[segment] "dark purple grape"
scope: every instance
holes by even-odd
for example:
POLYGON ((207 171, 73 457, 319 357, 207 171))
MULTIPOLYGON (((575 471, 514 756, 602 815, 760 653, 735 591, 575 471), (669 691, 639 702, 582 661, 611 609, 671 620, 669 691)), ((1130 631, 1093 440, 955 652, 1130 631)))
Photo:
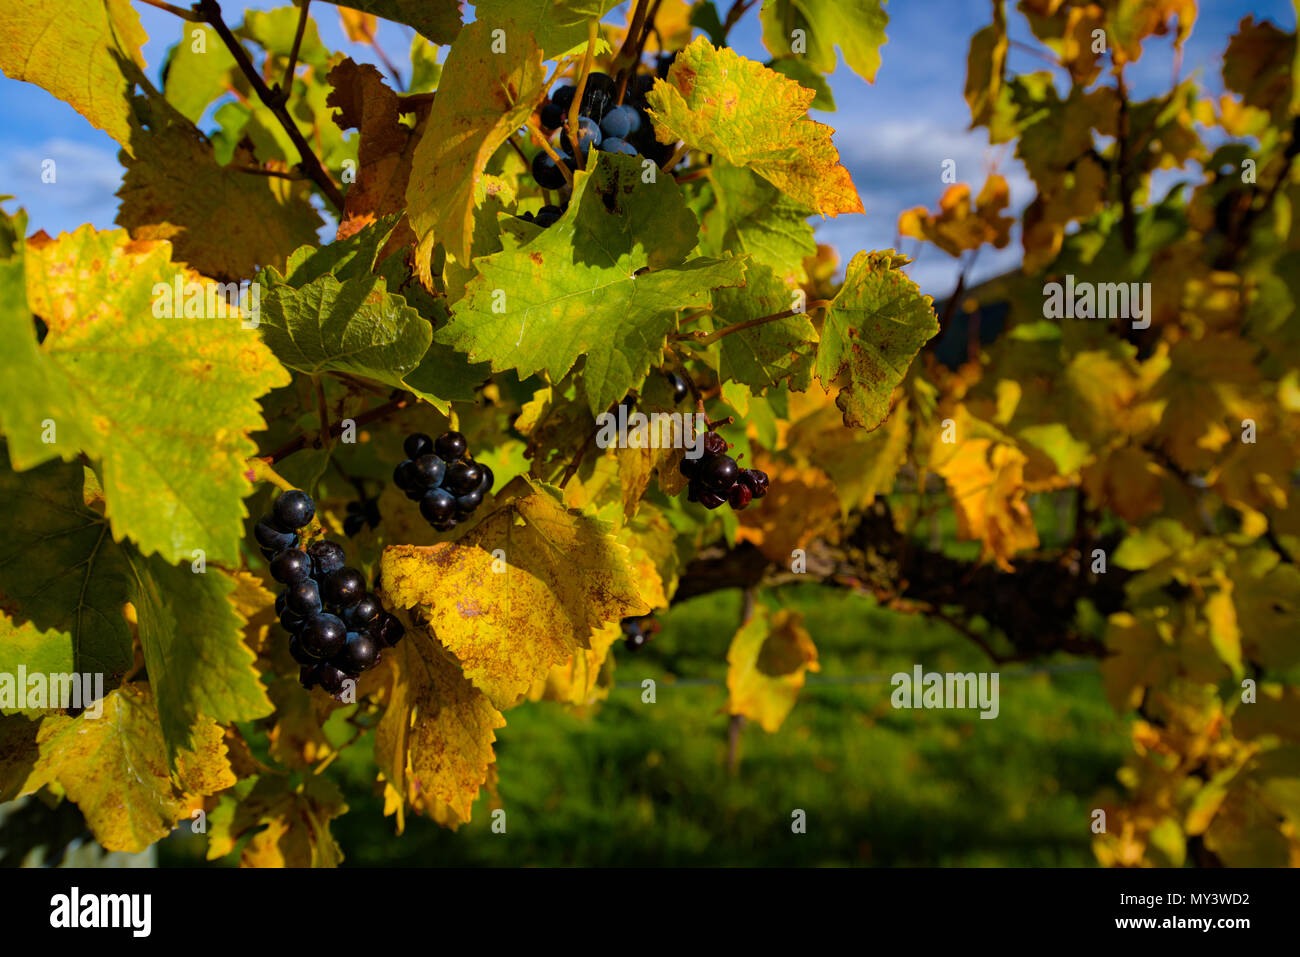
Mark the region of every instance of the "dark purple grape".
POLYGON ((456 495, 463 495, 477 490, 483 478, 482 470, 476 463, 466 462, 455 462, 447 469, 444 484, 446 488, 456 495))
POLYGON ((703 458, 692 458, 688 455, 683 457, 679 467, 679 470, 683 476, 689 479, 694 479, 698 474, 699 465, 703 458))
POLYGON ((347 675, 333 663, 322 663, 316 667, 315 677, 321 688, 328 693, 336 694, 342 690, 347 679, 347 675))
POLYGON ((353 568, 345 567, 331 574, 325 581, 325 598, 331 605, 341 608, 347 607, 358 600, 365 593, 366 587, 365 579, 360 572, 353 568))
POLYGON ((732 508, 737 511, 742 510, 750 504, 752 497, 752 493, 747 485, 738 481, 732 487, 729 494, 728 499, 732 508))
MULTIPOLYGON (((566 184, 566 179, 556 162, 547 152, 541 151, 534 158, 531 164, 531 171, 534 179, 542 189, 558 189, 566 184)), ((560 156, 561 160, 568 164, 566 157, 560 156)))
POLYGON ((417 432, 407 436, 403 446, 407 459, 415 460, 433 450, 433 440, 426 434, 417 432))
POLYGON ((578 150, 574 150, 566 128, 561 137, 561 145, 565 152, 576 156, 580 152, 584 159, 592 148, 599 148, 602 140, 602 135, 598 123, 589 116, 581 116, 578 121, 577 127, 578 137, 578 150))
POLYGON ((407 458, 396 466, 393 473, 393 481, 397 488, 404 490, 409 490, 417 487, 417 483, 414 468, 414 462, 407 458))
POLYGON ((640 126, 640 119, 634 107, 625 104, 611 108, 605 114, 600 123, 602 137, 616 138, 621 141, 637 131, 640 126))
POLYGON ((376 664, 379 648, 370 636, 363 632, 353 632, 347 634, 346 642, 341 650, 332 658, 331 662, 348 674, 356 676, 376 664))
POLYGON ((351 514, 346 517, 343 523, 343 533, 350 538, 361 532, 367 524, 366 519, 362 514, 351 514))
POLYGON ((728 456, 714 454, 702 459, 698 474, 702 483, 709 488, 723 494, 727 493, 735 482, 740 471, 735 460, 728 456))
POLYGON ((300 669, 300 683, 305 689, 310 690, 319 683, 318 675, 322 665, 303 665, 300 669))
POLYGON ((471 513, 482 503, 483 497, 482 492, 477 489, 456 497, 457 517, 466 517, 471 513))
POLYGON ((631 144, 624 140, 616 137, 605 137, 598 148, 602 152, 633 156, 638 155, 636 148, 631 144))
POLYGON ((687 487, 687 500, 690 502, 698 502, 702 487, 696 479, 692 478, 687 487))
POLYGON ((710 489, 705 488, 700 490, 698 500, 706 509, 712 510, 717 508, 727 501, 726 497, 719 494, 710 489))
POLYGON ((304 617, 308 617, 321 611, 322 604, 318 584, 312 579, 308 578, 294 583, 286 588, 286 610, 304 617))
POLYGON ((554 130, 563 124, 564 120, 564 113, 563 108, 553 102, 546 104, 541 108, 539 118, 542 128, 548 130, 554 130))
POLYGON ((371 635, 378 642, 388 646, 395 646, 405 634, 405 628, 401 621, 393 614, 385 611, 381 615, 377 621, 371 623, 369 629, 371 635))
POLYGON ((485 464, 481 463, 477 463, 482 473, 482 477, 477 490, 481 493, 485 495, 490 492, 495 480, 494 472, 485 464))
POLYGON ((766 495, 769 485, 769 478, 766 472, 756 469, 745 469, 741 476, 752 493, 754 499, 761 499, 766 495))
POLYGON ((370 593, 366 593, 342 611, 341 618, 350 630, 357 631, 365 627, 380 616, 382 607, 377 597, 370 593))
POLYGON ((535 222, 541 227, 546 228, 558 221, 562 216, 564 211, 560 207, 553 205, 545 205, 536 213, 535 222))
POLYGON ((430 453, 422 456, 414 461, 414 473, 418 486, 426 490, 438 487, 443 483, 447 468, 446 463, 439 455, 430 453))
POLYGON ((312 566, 311 560, 305 552, 297 548, 285 550, 277 554, 271 562, 270 569, 273 578, 283 584, 289 584, 310 577, 312 566))
POLYGON ((321 540, 308 547, 307 552, 312 559, 313 565, 313 577, 319 580, 323 579, 334 572, 344 567, 346 560, 345 550, 338 544, 329 540, 321 540))
POLYGON ((428 492, 420 501, 420 510, 423 517, 428 521, 434 524, 446 521, 454 516, 456 508, 456 499, 447 489, 435 489, 428 492))
POLYGON ((567 110, 572 103, 577 89, 572 85, 562 85, 555 90, 549 97, 550 103, 554 104, 562 110, 567 110))
POLYGON ((298 489, 293 489, 283 493, 276 501, 273 507, 273 516, 276 523, 282 528, 296 530, 308 525, 315 516, 315 506, 310 496, 298 489))
POLYGON ((645 645, 647 638, 645 634, 641 632, 628 633, 625 639, 625 646, 631 651, 637 651, 645 645))
POLYGON ((442 521, 431 523, 434 529, 439 532, 446 532, 455 528, 458 523, 456 518, 452 517, 442 521))
POLYGON ((467 448, 467 442, 465 436, 457 431, 449 431, 439 436, 435 443, 434 451, 448 463, 452 463, 465 455, 467 448))
POLYGON ((684 378, 674 372, 669 372, 667 375, 668 380, 672 387, 674 402, 679 403, 685 399, 689 393, 689 387, 684 378))
POLYGON ((727 450, 728 446, 724 439, 716 432, 710 431, 705 434, 703 441, 705 455, 715 456, 724 454, 727 450))
POLYGON ((303 645, 298 635, 291 635, 289 642, 289 651, 294 660, 301 665, 312 665, 318 660, 317 656, 310 654, 303 645))
POLYGON ((265 518, 254 525, 254 536, 262 550, 271 552, 272 556, 287 549, 294 548, 298 543, 298 535, 292 531, 286 531, 276 527, 270 520, 265 518))
POLYGON ((288 632, 292 634, 299 632, 305 623, 305 617, 294 612, 286 607, 279 615, 279 621, 282 627, 288 632))
POLYGON ((341 619, 331 614, 323 613, 309 617, 299 634, 299 638, 305 651, 317 658, 329 658, 338 653, 343 646, 347 636, 347 628, 341 619))

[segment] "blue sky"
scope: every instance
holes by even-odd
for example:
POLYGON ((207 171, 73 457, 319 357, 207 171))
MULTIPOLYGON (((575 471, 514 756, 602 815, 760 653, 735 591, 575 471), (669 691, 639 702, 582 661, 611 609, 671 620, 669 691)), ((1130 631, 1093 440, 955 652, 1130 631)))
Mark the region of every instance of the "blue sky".
MULTIPOLYGON (((956 160, 958 178, 978 189, 993 168, 1009 179, 1013 208, 1019 211, 1032 195, 1032 186, 1007 146, 990 148, 982 131, 967 132, 969 113, 962 94, 969 36, 992 19, 987 0, 893 0, 887 4, 890 21, 877 82, 868 85, 842 64, 830 78, 839 111, 816 117, 836 128, 835 140, 868 211, 818 223, 818 238, 835 246, 845 260, 857 250, 894 247, 898 213, 917 204, 934 208, 945 186, 939 179, 942 161, 956 160)), ((122 170, 117 160, 117 145, 68 106, 35 86, 0 77, 0 185, 29 211, 31 228, 56 233, 89 222, 100 228, 111 228, 122 170), (41 162, 46 158, 57 160, 59 174, 56 184, 41 183, 41 162)), ((1182 59, 1182 76, 1195 75, 1212 91, 1220 91, 1219 55, 1242 16, 1270 19, 1288 31, 1295 28, 1295 12, 1289 0, 1202 0, 1200 14, 1182 59)), ((1153 38, 1129 76, 1134 97, 1148 96, 1168 88, 1174 65, 1167 40, 1153 38)), ((167 49, 180 38, 183 22, 164 12, 136 2, 149 41, 143 52, 154 79, 167 49)), ((909 271, 926 292, 941 298, 951 290, 960 269, 955 260, 926 245, 909 271)), ((333 7, 321 2, 312 11, 326 46, 372 63, 375 58, 368 47, 347 42, 333 7)), ((974 281, 1002 272, 1020 260, 1018 236, 1005 251, 984 247, 971 273, 974 281)), ((750 13, 732 35, 733 43, 743 55, 766 60, 755 13, 750 13)), ((401 64, 409 47, 409 32, 396 25, 384 25, 379 40, 389 54, 401 64)), ((237 22, 243 9, 284 6, 283 0, 227 0, 223 5, 229 23, 237 22)), ((1045 66, 1029 54, 1012 49, 1009 67, 1026 72, 1045 66)), ((1023 23, 1012 17, 1012 39, 1032 40, 1023 23)))

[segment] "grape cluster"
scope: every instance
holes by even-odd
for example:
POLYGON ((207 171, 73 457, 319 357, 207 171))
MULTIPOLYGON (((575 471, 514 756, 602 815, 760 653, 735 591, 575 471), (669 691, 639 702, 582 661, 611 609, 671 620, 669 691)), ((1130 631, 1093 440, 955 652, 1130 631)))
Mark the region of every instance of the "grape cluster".
POLYGON ((759 469, 741 469, 735 459, 725 454, 728 447, 725 441, 715 432, 710 431, 703 436, 704 454, 698 459, 683 458, 680 468, 681 473, 689 479, 688 500, 699 503, 711 510, 729 502, 734 510, 739 511, 748 506, 752 500, 763 498, 767 492, 770 477, 759 469))
POLYGON ((274 604, 281 624, 290 635, 289 652, 301 666, 300 682, 307 690, 318 685, 331 694, 337 694, 348 677, 356 677, 379 662, 382 649, 397 644, 406 630, 399 620, 384 608, 378 597, 367 590, 365 579, 357 569, 345 566, 345 550, 337 543, 322 539, 300 549, 299 531, 315 517, 315 506, 308 494, 296 489, 285 492, 276 500, 271 514, 262 518, 255 527, 255 536, 269 560, 271 574, 283 587, 274 604))
MULTIPOLYGON (((567 116, 576 94, 575 86, 565 84, 553 91, 539 113, 540 125, 547 131, 559 130, 558 153, 560 160, 571 170, 575 168, 575 156, 580 152, 585 160, 591 149, 632 156, 641 155, 660 165, 672 155, 675 146, 657 142, 646 108, 645 96, 653 86, 655 77, 647 74, 635 77, 627 86, 622 103, 618 102, 617 82, 609 75, 597 72, 589 74, 579 109, 576 149, 567 129, 567 116)), ((546 189, 558 189, 565 185, 565 176, 549 153, 542 151, 533 159, 532 174, 538 185, 546 189)), ((559 207, 549 206, 538 212, 534 221, 543 226, 550 225, 563 212, 559 207)), ((672 57, 661 57, 657 69, 658 75, 665 76, 672 57)))
POLYGON ((624 635, 625 646, 631 651, 639 650, 643 646, 660 630, 660 626, 652 614, 641 616, 634 616, 622 619, 620 625, 624 635))
POLYGON ((448 431, 434 440, 424 433, 413 433, 405 438, 404 449, 407 456, 393 471, 394 484, 413 501, 418 502, 422 516, 438 531, 448 531, 469 517, 492 488, 495 476, 487 465, 474 462, 468 451, 465 436, 458 431, 448 431))

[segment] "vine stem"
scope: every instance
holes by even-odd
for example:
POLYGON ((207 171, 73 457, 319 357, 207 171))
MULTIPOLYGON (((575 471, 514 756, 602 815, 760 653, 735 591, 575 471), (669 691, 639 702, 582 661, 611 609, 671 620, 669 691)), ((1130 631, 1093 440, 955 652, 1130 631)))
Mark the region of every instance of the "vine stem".
POLYGON ((666 172, 670 171, 683 159, 690 149, 689 145, 682 141, 661 168, 666 172))
POLYGON ((831 300, 813 300, 805 305, 804 309, 790 309, 778 313, 736 323, 708 333, 698 331, 674 334, 671 338, 675 340, 689 340, 702 345, 708 345, 728 335, 770 322, 806 313, 810 310, 824 308, 830 305, 831 300))
POLYGON ((567 184, 571 189, 574 185, 573 174, 559 156, 536 124, 535 120, 530 118, 526 125, 538 145, 553 159, 565 178, 567 184))
POLYGON ((617 104, 622 105, 630 78, 634 73, 658 10, 661 0, 654 0, 653 8, 647 10, 647 0, 638 0, 623 45, 616 58, 620 65, 616 99, 617 104))
POLYGON ((734 0, 726 16, 723 24, 722 39, 725 41, 731 30, 754 3, 757 0, 734 0))
POLYGON ((330 425, 326 399, 322 382, 319 376, 313 375, 312 380, 320 426, 320 443, 327 451, 332 444, 330 433, 330 425))
POLYGON ((262 101, 274 114, 300 154, 300 164, 309 177, 321 190, 337 210, 341 211, 344 204, 343 194, 321 163, 304 136, 286 110, 285 105, 267 85, 253 64, 247 52, 225 23, 218 0, 200 0, 194 9, 198 19, 211 25, 228 49, 262 101))
POLYGON ((279 97, 282 104, 287 102, 292 90, 292 85, 302 42, 308 17, 308 11, 311 0, 301 0, 300 14, 284 78, 279 88, 279 97))
POLYGON ((255 482, 260 481, 269 482, 283 491, 292 490, 295 486, 278 473, 267 460, 255 457, 248 460, 250 479, 255 482))
MULTIPOLYGON (((414 398, 408 394, 403 394, 387 402, 352 417, 352 421, 359 426, 381 419, 414 404, 414 398)), ((252 469, 258 468, 252 463, 261 462, 267 465, 273 465, 289 455, 308 446, 308 436, 303 434, 263 456, 256 456, 248 460, 252 469)), ((329 428, 330 438, 336 437, 342 433, 344 426, 339 422, 329 428)))
POLYGON ((594 57, 594 46, 598 36, 599 21, 593 18, 588 25, 588 42, 583 58, 581 70, 574 97, 569 109, 566 125, 574 153, 574 160, 579 169, 585 169, 585 162, 580 145, 578 133, 578 123, 581 106, 594 57))
POLYGON ((161 0, 141 0, 143 3, 165 11, 190 22, 203 22, 202 16, 191 10, 187 10, 161 0))

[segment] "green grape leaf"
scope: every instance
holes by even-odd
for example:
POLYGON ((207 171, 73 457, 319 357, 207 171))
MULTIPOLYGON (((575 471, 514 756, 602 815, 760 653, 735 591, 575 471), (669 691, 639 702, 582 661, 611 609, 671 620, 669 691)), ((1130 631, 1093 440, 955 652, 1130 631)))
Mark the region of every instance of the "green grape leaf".
POLYGON ((10 354, 10 374, 0 385, 0 417, 14 467, 22 471, 55 457, 71 459, 83 452, 98 462, 114 539, 132 538, 146 554, 158 552, 167 562, 192 561, 194 549, 203 549, 208 561, 237 561, 249 481, 243 474, 245 460, 257 450, 247 434, 264 428, 256 397, 288 381, 288 375, 252 330, 242 328, 237 309, 212 309, 202 301, 214 285, 170 261, 168 243, 130 240, 123 230, 100 232, 87 225, 53 240, 40 233, 26 246, 26 286, 29 305, 49 331, 38 345, 31 316, 17 307, 15 290, 6 283, 9 308, 0 310, 10 354))
POLYGON ((300 247, 289 255, 283 274, 268 272, 261 280, 267 284, 280 283, 298 289, 323 276, 331 274, 340 281, 365 277, 374 271, 381 253, 400 217, 399 213, 380 218, 346 239, 334 241, 323 246, 308 245, 300 247))
POLYGON ((493 153, 523 124, 543 96, 545 78, 540 51, 530 35, 513 29, 507 30, 506 52, 497 52, 491 26, 480 19, 464 29, 448 53, 438 91, 413 158, 407 197, 412 228, 422 240, 431 231, 463 265, 470 261, 476 188, 493 153))
POLYGON ((659 142, 682 140, 695 149, 718 156, 732 164, 753 169, 799 203, 827 216, 864 211, 863 205, 831 139, 832 128, 809 119, 806 114, 816 92, 758 63, 744 58, 729 48, 716 49, 701 36, 679 53, 665 81, 658 79, 647 97, 659 142))
POLYGON ((242 25, 233 31, 237 37, 254 41, 270 54, 287 59, 296 48, 299 63, 308 64, 318 69, 324 67, 330 55, 320 38, 316 24, 310 16, 306 20, 301 38, 296 37, 301 16, 295 4, 265 11, 250 9, 245 11, 242 25))
POLYGON ((806 258, 816 254, 816 244, 812 227, 807 221, 814 211, 788 198, 769 182, 750 170, 734 166, 717 159, 709 176, 717 202, 703 217, 700 250, 707 255, 722 256, 726 250, 736 254, 747 253, 757 262, 766 265, 787 283, 802 282, 806 277, 802 262, 806 258))
MULTIPOLYGON (((438 44, 449 44, 456 38, 461 29, 460 0, 346 0, 346 4, 334 0, 327 1, 412 27, 424 36, 438 44)), ((476 15, 481 18, 480 5, 475 4, 476 15)))
POLYGON ((233 167, 219 167, 211 146, 192 125, 168 118, 147 131, 139 131, 132 142, 136 155, 126 161, 127 169, 117 195, 121 201, 115 223, 128 228, 135 239, 171 241, 177 258, 203 274, 227 281, 249 278, 258 266, 281 265, 295 248, 314 241, 322 220, 310 202, 310 191, 305 183, 242 172, 234 167, 258 165, 246 150, 236 148, 233 167))
POLYGON ((231 83, 237 66, 234 58, 211 26, 206 24, 185 23, 181 33, 181 39, 171 51, 164 70, 163 96, 182 115, 194 123, 198 122, 210 104, 224 94, 231 83))
POLYGON ((889 413, 891 395, 922 346, 939 331, 931 297, 922 295, 914 282, 892 265, 892 251, 876 253, 857 253, 849 263, 843 285, 828 308, 815 365, 816 375, 824 387, 840 386, 836 401, 846 425, 875 429, 889 413))
POLYGON ((88 711, 75 719, 59 715, 45 718, 39 725, 36 741, 37 755, 19 793, 30 793, 55 782, 82 811, 97 841, 109 851, 139 852, 170 833, 178 820, 189 815, 191 796, 213 794, 232 786, 237 779, 231 770, 221 728, 211 721, 202 723, 192 749, 178 756, 175 776, 171 775, 153 697, 147 688, 133 685, 109 693, 102 701, 102 715, 88 711))
POLYGON ((191 565, 173 566, 156 557, 143 557, 131 545, 114 542, 104 517, 83 504, 81 465, 48 463, 27 473, 0 472, 3 507, 0 517, 13 532, 0 548, 0 594, 14 621, 0 619, 0 666, 11 671, 21 662, 33 670, 38 664, 55 672, 102 672, 110 685, 132 665, 132 636, 122 609, 129 601, 134 607, 149 680, 157 699, 158 720, 171 756, 192 745, 192 735, 205 717, 225 723, 262 717, 272 709, 254 666, 255 656, 241 641, 245 621, 232 606, 233 579, 213 567, 197 573, 191 565))
POLYGON ((847 65, 866 81, 873 82, 881 61, 880 48, 886 41, 885 30, 889 19, 882 0, 766 0, 761 11, 764 44, 773 55, 779 57, 793 54, 805 60, 813 69, 824 74, 833 72, 837 68, 836 46, 840 50, 847 65))
POLYGON ((0 5, 0 70, 8 79, 33 82, 67 103, 130 151, 132 135, 132 90, 143 77, 144 61, 139 49, 148 39, 129 0, 27 0, 0 5))
POLYGON ((517 0, 480 0, 475 6, 476 18, 496 23, 513 22, 513 27, 508 31, 507 38, 521 34, 529 36, 546 55, 547 59, 555 60, 571 54, 579 47, 584 47, 588 37, 588 24, 591 19, 601 20, 610 9, 617 5, 617 0, 557 0, 545 3, 521 3, 517 0))
POLYGON ((501 710, 518 702, 536 680, 580 650, 590 647, 590 635, 604 623, 651 610, 643 593, 647 583, 634 576, 627 549, 612 537, 612 526, 565 507, 557 492, 546 487, 536 488, 520 477, 503 489, 499 499, 508 501, 476 524, 461 540, 424 547, 396 545, 385 548, 381 568, 384 596, 391 605, 409 609, 459 661, 465 676, 501 710))
POLYGON ((469 354, 472 359, 489 361, 494 371, 517 368, 521 378, 543 369, 556 382, 584 355, 583 382, 592 411, 604 411, 660 361, 666 336, 675 326, 677 310, 708 304, 711 289, 743 283, 744 260, 683 259, 695 245, 697 226, 675 183, 665 176, 644 184, 637 159, 601 153, 593 170, 580 173, 566 214, 531 242, 479 259, 480 275, 469 284, 450 321, 434 338, 469 354))
POLYGON ((406 389, 405 376, 417 367, 431 343, 431 325, 401 297, 387 292, 384 278, 373 276, 341 281, 327 273, 297 289, 274 282, 265 297, 259 327, 264 341, 286 367, 312 376, 328 372, 349 373, 406 389))
MULTIPOLYGON (((795 314, 730 333, 719 340, 721 359, 718 367, 720 378, 742 383, 759 393, 785 379, 790 379, 790 388, 796 391, 805 391, 812 379, 812 364, 817 342, 817 334, 806 314, 795 314)), ((766 266, 751 265, 746 272, 746 284, 743 288, 719 289, 714 294, 712 324, 718 328, 784 312, 791 308, 793 290, 783 282, 766 266)))

